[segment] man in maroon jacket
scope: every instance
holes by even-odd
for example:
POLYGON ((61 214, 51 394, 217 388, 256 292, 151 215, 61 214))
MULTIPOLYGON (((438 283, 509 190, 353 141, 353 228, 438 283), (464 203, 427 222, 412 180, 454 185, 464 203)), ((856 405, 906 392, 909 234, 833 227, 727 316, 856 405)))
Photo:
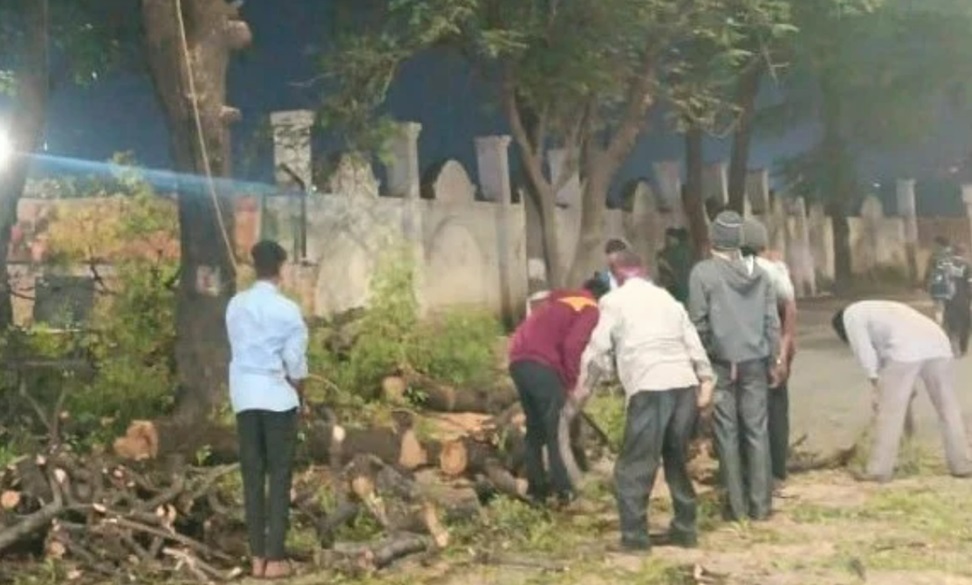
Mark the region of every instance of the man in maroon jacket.
POLYGON ((528 482, 528 496, 536 502, 543 503, 552 492, 563 505, 573 499, 573 490, 560 450, 557 437, 561 413, 569 394, 574 391, 579 372, 581 356, 598 321, 597 299, 606 292, 604 284, 593 278, 580 290, 556 290, 518 327, 511 342, 509 359, 511 375, 516 386, 526 418, 527 429, 525 463, 528 482), (550 475, 549 484, 544 468, 542 450, 547 447, 550 475))

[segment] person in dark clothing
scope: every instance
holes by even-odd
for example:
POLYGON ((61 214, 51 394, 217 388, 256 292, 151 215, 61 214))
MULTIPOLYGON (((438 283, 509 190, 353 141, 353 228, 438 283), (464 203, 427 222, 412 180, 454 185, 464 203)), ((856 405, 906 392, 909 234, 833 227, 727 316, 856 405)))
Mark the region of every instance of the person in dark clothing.
POLYGON ((796 295, 788 269, 778 253, 767 249, 769 242, 767 230, 758 220, 746 218, 743 227, 743 255, 766 272, 776 295, 781 331, 779 353, 778 386, 769 388, 768 399, 768 428, 773 477, 778 483, 787 479, 787 463, 789 452, 789 414, 788 381, 796 348, 796 326, 797 316, 796 295))
POLYGON ((253 577, 282 578, 290 574, 291 570, 285 554, 285 542, 288 529, 292 472, 298 429, 298 412, 303 403, 302 382, 308 375, 307 358, 308 332, 299 307, 277 290, 282 267, 286 260, 286 252, 275 241, 260 241, 251 251, 257 280, 252 287, 235 295, 227 306, 226 323, 231 352, 229 383, 231 403, 236 414, 246 522, 252 558, 253 577))
POLYGON ((956 356, 963 356, 967 354, 970 335, 972 328, 972 266, 966 257, 964 247, 957 245, 953 248, 953 255, 951 266, 954 293, 951 298, 946 301, 944 309, 944 323, 956 356))
POLYGON ((743 219, 735 212, 723 211, 712 224, 710 234, 713 257, 696 265, 691 274, 688 312, 705 346, 716 375, 713 421, 714 440, 719 460, 720 477, 726 495, 727 515, 733 521, 748 517, 755 520, 765 519, 771 514, 772 488, 767 418, 768 387, 777 386, 780 327, 776 299, 768 274, 759 267, 745 262, 740 253, 743 219))
POLYGON ((578 378, 581 356, 598 321, 597 297, 592 290, 599 292, 603 289, 603 284, 595 286, 596 280, 586 283, 587 288, 579 290, 558 290, 552 292, 545 303, 537 308, 516 330, 511 342, 509 355, 510 373, 518 392, 526 418, 527 425, 525 463, 529 497, 537 503, 544 503, 552 493, 560 504, 568 504, 574 497, 574 491, 560 451, 558 433, 562 411, 570 393, 574 392, 578 378), (547 449, 550 472, 549 481, 543 463, 543 447, 547 449))
POLYGON ((934 239, 935 247, 927 265, 924 277, 925 286, 934 304, 934 319, 940 326, 945 327, 945 306, 954 294, 953 263, 954 256, 950 241, 942 236, 938 236, 934 239))
POLYGON ((615 263, 620 254, 628 250, 630 246, 621 239, 613 238, 607 241, 604 251, 607 264, 607 268, 598 273, 599 278, 608 286, 608 290, 616 288, 617 284, 612 272, 615 263))
POLYGON ((689 233, 683 228, 667 228, 666 233, 666 243, 664 248, 659 252, 657 260, 660 285, 667 289, 676 300, 684 304, 688 298, 688 285, 689 277, 693 264, 693 254, 689 240, 689 233))

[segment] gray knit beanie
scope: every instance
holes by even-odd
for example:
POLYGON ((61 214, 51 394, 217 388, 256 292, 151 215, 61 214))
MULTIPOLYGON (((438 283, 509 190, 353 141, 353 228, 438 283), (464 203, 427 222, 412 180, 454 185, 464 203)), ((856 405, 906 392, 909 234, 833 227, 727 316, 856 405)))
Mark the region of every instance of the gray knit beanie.
POLYGON ((742 242, 743 220, 739 214, 733 211, 727 210, 719 213, 710 226, 710 238, 713 248, 717 250, 736 250, 740 248, 742 242))
POLYGON ((757 252, 764 250, 768 247, 768 233, 766 227, 759 221, 753 218, 745 218, 742 229, 742 246, 757 252))

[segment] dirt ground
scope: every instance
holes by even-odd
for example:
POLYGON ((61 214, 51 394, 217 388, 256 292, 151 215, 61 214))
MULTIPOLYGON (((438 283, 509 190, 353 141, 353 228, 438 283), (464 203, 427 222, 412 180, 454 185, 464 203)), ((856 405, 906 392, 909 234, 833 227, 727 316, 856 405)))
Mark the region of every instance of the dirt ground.
MULTIPOLYGON (((453 550, 437 560, 397 568, 368 580, 372 583, 432 583, 442 585, 573 583, 584 585, 619 583, 645 584, 828 585, 866 583, 889 585, 972 585, 972 480, 955 480, 945 475, 935 417, 926 397, 919 398, 917 442, 904 448, 900 459, 901 477, 887 487, 856 483, 845 471, 818 472, 792 477, 774 503, 776 512, 770 522, 754 524, 728 524, 719 520, 712 494, 704 495, 700 512, 701 546, 694 550, 656 547, 650 557, 610 554, 606 548, 618 538, 608 470, 604 468, 578 511, 538 517, 526 509, 499 512, 518 519, 520 529, 503 534, 490 543, 488 559, 478 550, 453 550)), ((829 322, 840 301, 816 300, 802 304, 800 346, 790 392, 794 439, 807 433, 806 448, 823 452, 852 444, 869 422, 868 384, 846 348, 833 336, 829 322)), ((971 361, 962 360, 957 377, 967 420, 972 412, 971 361)), ((653 532, 666 529, 668 502, 659 498, 652 503, 651 521, 653 532)), ((321 577, 305 577, 295 583, 319 583, 321 577)), ((931 307, 914 299, 923 311, 931 307)))

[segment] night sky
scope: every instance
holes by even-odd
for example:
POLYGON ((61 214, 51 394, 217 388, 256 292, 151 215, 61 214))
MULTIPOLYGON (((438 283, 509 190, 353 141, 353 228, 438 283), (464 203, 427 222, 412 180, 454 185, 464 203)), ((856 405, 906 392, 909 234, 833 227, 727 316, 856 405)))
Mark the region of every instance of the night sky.
MULTIPOLYGON (((257 141, 256 136, 272 110, 314 108, 321 90, 294 86, 315 76, 317 63, 312 52, 326 43, 328 2, 319 0, 249 0, 242 10, 254 33, 254 46, 234 59, 230 79, 229 102, 243 111, 243 121, 235 129, 237 174, 253 180, 270 180, 272 165, 270 140, 257 141)), ((148 78, 134 73, 116 73, 86 88, 65 87, 53 94, 46 139, 49 156, 104 162, 116 151, 131 150, 143 165, 153 168, 169 167, 166 130, 148 78)), ((448 158, 460 159, 475 180, 473 137, 507 132, 503 117, 489 106, 488 88, 482 86, 458 58, 445 55, 427 55, 406 66, 392 91, 389 109, 398 119, 418 121, 424 125, 420 143, 422 169, 448 158)), ((941 130, 925 142, 887 153, 870 153, 862 170, 866 180, 884 193, 893 193, 893 179, 905 175, 919 178, 919 208, 928 213, 952 213, 960 211, 955 182, 948 172, 970 150, 968 136, 972 135, 972 123, 942 114, 941 130)), ((681 158, 681 137, 658 130, 642 140, 618 178, 618 185, 637 177, 651 177, 651 161, 681 158)), ((800 128, 781 138, 760 138, 751 159, 751 167, 772 166, 775 160, 798 152, 814 139, 814 128, 800 128)), ((727 145, 713 140, 707 145, 706 158, 711 161, 728 158, 727 145)), ((43 174, 64 171, 57 165, 44 165, 43 174)), ((774 89, 767 86, 764 99, 773 100, 774 89)))

